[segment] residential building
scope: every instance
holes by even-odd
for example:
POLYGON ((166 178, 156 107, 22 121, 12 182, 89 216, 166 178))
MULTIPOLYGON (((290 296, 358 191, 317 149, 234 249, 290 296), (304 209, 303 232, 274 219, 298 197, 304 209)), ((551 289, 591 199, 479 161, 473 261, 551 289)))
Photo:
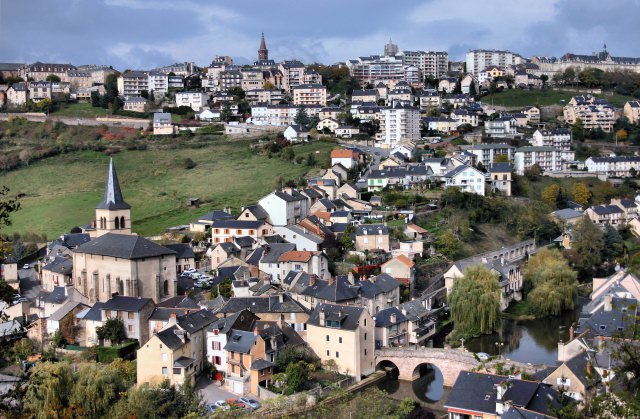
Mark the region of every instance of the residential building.
POLYGON ((485 129, 487 134, 491 137, 511 137, 517 135, 516 125, 517 127, 517 121, 511 116, 504 116, 496 119, 485 122, 485 129))
POLYGON ((408 336, 409 320, 398 307, 391 307, 380 311, 374 316, 376 349, 387 347, 400 347, 408 344, 408 336))
POLYGON ((128 339, 137 339, 141 345, 149 340, 149 319, 155 307, 153 300, 149 298, 143 298, 115 295, 103 303, 100 308, 101 312, 101 320, 104 324, 109 318, 116 318, 122 321, 128 339))
POLYGON ((227 366, 227 352, 224 348, 228 342, 232 330, 237 330, 250 332, 254 330, 256 322, 260 318, 248 309, 242 309, 226 317, 216 320, 207 327, 206 332, 206 358, 216 369, 220 375, 219 379, 223 378, 226 374, 227 366))
POLYGON ((72 284, 73 264, 72 258, 65 256, 55 256, 54 259, 44 266, 42 267, 40 276, 42 289, 49 292, 53 291, 55 286, 66 286, 72 284))
POLYGON ((310 131, 308 128, 302 125, 294 124, 296 125, 291 125, 286 128, 283 134, 286 139, 291 142, 295 142, 306 141, 309 139, 310 131))
POLYGON ((536 124, 540 122, 541 120, 541 115, 540 110, 538 107, 534 106, 527 106, 522 109, 522 113, 526 115, 527 115, 528 119, 529 119, 529 123, 536 124))
POLYGON ((585 129, 595 129, 599 128, 606 132, 612 132, 616 117, 614 107, 605 100, 596 98, 590 95, 573 97, 567 105, 563 109, 563 114, 565 122, 572 125, 580 118, 585 129))
POLYGON ((18 76, 25 80, 44 81, 50 75, 54 75, 60 77, 60 79, 64 79, 68 71, 73 71, 77 69, 76 67, 70 64, 50 63, 43 63, 38 61, 32 64, 25 64, 20 67, 18 71, 18 76))
POLYGON ((459 147, 463 150, 475 154, 477 157, 477 161, 481 163, 484 167, 488 167, 491 163, 495 162, 498 156, 505 156, 510 162, 514 157, 515 147, 509 145, 504 143, 494 144, 490 144, 486 144, 466 145, 459 147))
POLYGON ((295 300, 287 293, 281 293, 277 295, 266 295, 247 297, 233 297, 220 309, 218 313, 226 318, 232 317, 244 310, 248 310, 256 316, 262 321, 277 322, 284 321, 303 337, 306 335, 309 312, 304 306, 295 300))
POLYGON ((453 93, 455 92, 457 88, 458 80, 456 77, 445 77, 441 79, 440 80, 438 84, 438 92, 445 93, 443 94, 453 93))
POLYGON ((125 111, 140 112, 145 112, 147 103, 147 100, 141 97, 131 97, 123 101, 123 108, 125 111))
POLYGON ((597 205, 587 208, 585 215, 595 224, 617 226, 626 222, 625 211, 617 205, 597 205))
POLYGON ((511 197, 511 191, 513 164, 509 163, 491 163, 488 167, 488 178, 492 192, 498 192, 511 197))
POLYGON ((174 133, 174 128, 171 121, 171 113, 161 113, 157 112, 153 114, 153 135, 170 135, 174 133))
POLYGON ((394 56, 388 56, 372 55, 365 57, 359 57, 354 60, 347 60, 346 65, 350 72, 351 76, 355 78, 361 86, 371 83, 374 84, 379 81, 386 82, 396 82, 404 79, 404 67, 402 58, 394 56))
POLYGON ((314 232, 298 225, 287 225, 285 226, 276 226, 273 230, 274 234, 277 234, 290 243, 295 244, 297 251, 317 251, 321 250, 321 247, 324 240, 314 232))
POLYGON ((443 116, 437 117, 426 117, 421 120, 426 124, 428 129, 434 132, 448 134, 457 130, 457 128, 460 124, 454 119, 443 116))
POLYGON ((95 207, 95 227, 89 231, 93 239, 75 248, 73 252, 73 287, 91 304, 97 301, 106 301, 115 293, 122 296, 150 298, 157 302, 176 295, 176 252, 139 236, 131 234, 131 207, 124 201, 112 159, 109 166, 103 200, 95 207))
POLYGON ((487 50, 480 49, 476 50, 470 50, 466 55, 466 71, 475 75, 476 75, 482 70, 490 66, 496 66, 500 68, 505 68, 512 65, 521 64, 524 60, 520 55, 509 51, 493 50, 487 50))
POLYGON ((419 71, 419 82, 424 82, 427 77, 438 79, 444 76, 448 70, 448 53, 445 51, 402 51, 396 55, 402 57, 403 65, 416 67, 419 71))
POLYGON ((420 140, 420 120, 419 109, 409 105, 403 105, 397 102, 392 105, 381 109, 380 130, 380 137, 383 147, 392 148, 401 140, 420 140))
POLYGON ((585 350, 584 353, 580 353, 567 360, 564 361, 549 374, 542 382, 576 400, 581 408, 585 407, 586 403, 589 403, 601 381, 595 369, 596 367, 595 356, 591 353, 585 350))
POLYGON ((514 155, 514 164, 515 172, 520 175, 523 175, 525 171, 534 165, 538 165, 544 172, 551 171, 558 171, 562 170, 562 152, 554 147, 527 146, 516 149, 514 155))
POLYGON ((176 254, 176 273, 179 274, 189 269, 196 267, 195 256, 193 249, 190 244, 168 244, 164 246, 169 250, 173 250, 176 254))
POLYGON ((494 65, 488 67, 477 73, 478 81, 481 84, 487 81, 491 81, 497 78, 497 77, 501 77, 505 75, 504 70, 494 65))
POLYGON ((172 315, 166 328, 156 333, 145 343, 141 345, 137 352, 137 383, 157 383, 167 380, 174 385, 181 385, 187 382, 194 384, 197 375, 203 371, 206 358, 206 331, 208 326, 216 320, 215 316, 207 310, 202 310, 181 316, 172 315))
POLYGON ((633 200, 621 198, 611 199, 611 205, 615 205, 622 209, 624 213, 624 218, 625 222, 628 222, 635 218, 637 218, 639 213, 637 203, 633 200))
POLYGON ((317 105, 326 106, 327 98, 327 91, 326 87, 320 84, 302 84, 293 88, 293 101, 294 105, 317 105))
POLYGON ((460 82, 461 93, 473 96, 477 95, 479 92, 479 87, 478 80, 474 76, 470 74, 466 74, 460 82))
POLYGON ((398 281, 411 290, 413 289, 415 277, 415 263, 410 258, 403 254, 395 256, 381 265, 381 272, 390 276, 398 281))
POLYGON ((546 384, 503 376, 477 372, 461 371, 444 405, 447 410, 449 419, 482 418, 491 419, 523 417, 545 419, 552 418, 552 409, 557 409, 561 406, 559 393, 550 386, 546 384), (522 412, 510 417, 504 413, 511 409, 517 409, 522 412))
POLYGON ((454 109, 450 115, 451 119, 455 120, 458 126, 465 124, 471 125, 473 127, 477 127, 479 122, 479 118, 477 114, 469 111, 465 109, 454 109))
POLYGON ((36 103, 41 101, 47 99, 51 100, 53 96, 53 89, 52 82, 46 81, 38 81, 36 82, 28 82, 27 84, 29 91, 29 99, 36 103))
POLYGON ((334 130, 336 137, 341 138, 351 138, 355 135, 361 134, 360 133, 360 129, 356 127, 348 125, 344 125, 339 127, 334 130))
POLYGON ((564 151, 568 151, 571 149, 572 141, 571 130, 567 128, 556 128, 552 129, 539 129, 535 131, 531 142, 534 146, 543 147, 554 147, 559 150, 564 151))
POLYGON ((148 92, 149 94, 153 93, 154 97, 162 98, 166 92, 167 94, 169 87, 169 82, 168 75, 161 73, 152 71, 147 73, 148 92))
POLYGON ((298 190, 291 188, 284 188, 283 190, 273 192, 259 200, 258 203, 268 215, 268 222, 274 226, 283 226, 292 224, 296 224, 306 217, 309 213, 309 202, 306 196, 302 195, 298 190))
POLYGON ((386 225, 378 224, 365 224, 356 226, 356 235, 355 250, 362 252, 366 250, 370 251, 379 251, 388 252, 390 251, 389 232, 386 225))
MULTIPOLYGON (((293 88, 306 83, 304 79, 305 68, 304 64, 299 61, 295 60, 281 62, 278 66, 278 70, 282 73, 282 83, 283 87, 286 91, 293 92, 293 88)), ((321 84, 321 80, 317 82, 321 84)))
POLYGON ((340 123, 336 120, 332 118, 327 118, 321 120, 316 127, 319 132, 328 132, 326 131, 333 133, 334 131, 340 127, 340 123))
POLYGON ((423 111, 427 111, 431 110, 440 109, 442 104, 441 97, 437 91, 428 91, 424 90, 418 95, 420 109, 423 111))
POLYGON ((452 187, 456 187, 465 192, 475 193, 484 196, 485 194, 485 186, 486 178, 485 174, 471 166, 461 165, 452 170, 443 176, 445 183, 444 187, 447 188, 452 187))
POLYGON ((277 89, 270 89, 258 88, 245 91, 245 98, 252 106, 261 103, 272 104, 270 105, 278 104, 285 99, 285 95, 281 90, 277 89))
POLYGON ((346 168, 350 169, 359 162, 360 158, 360 153, 354 150, 348 149, 336 149, 331 151, 331 165, 340 164, 346 168))
POLYGON ((590 157, 585 160, 585 165, 589 173, 600 173, 615 177, 632 177, 632 168, 636 173, 640 173, 640 156, 611 156, 607 157, 590 157))
POLYGON ((268 236, 272 234, 272 226, 268 223, 264 221, 252 221, 225 219, 215 220, 211 225, 212 243, 232 242, 237 237, 249 236, 256 240, 258 240, 265 236, 268 236))
POLYGON ((120 75, 117 80, 118 93, 126 99, 133 97, 142 97, 142 91, 149 91, 149 87, 147 74, 141 71, 128 71, 120 75))
POLYGON ((575 224, 579 221, 585 216, 584 212, 580 211, 570 208, 566 208, 564 209, 558 210, 551 213, 551 218, 555 221, 568 226, 575 224))
POLYGON ((27 83, 22 82, 12 84, 6 91, 7 98, 7 102, 8 106, 13 107, 22 106, 26 104, 29 97, 29 89, 27 83))
POLYGON ((379 93, 377 89, 366 89, 360 90, 355 88, 352 93, 352 102, 373 103, 377 103, 380 98, 379 93))
POLYGON ((190 232, 206 232, 210 228, 214 221, 219 220, 230 220, 235 218, 227 212, 219 210, 213 210, 204 215, 200 216, 195 220, 191 222, 189 228, 190 232))
POLYGON ((567 53, 560 57, 542 57, 536 56, 532 57, 532 63, 537 64, 543 74, 551 76, 558 72, 562 72, 569 67, 574 68, 577 73, 587 68, 595 68, 604 71, 623 71, 628 70, 634 72, 640 72, 640 58, 626 57, 619 57, 613 56, 608 52, 605 43, 603 51, 589 55, 584 55, 567 53))
POLYGON ((194 110, 194 111, 199 112, 207 105, 208 99, 208 95, 202 92, 190 91, 185 92, 175 92, 176 103, 176 107, 187 106, 194 110))
POLYGON ((640 120, 640 100, 633 100, 625 103, 623 110, 624 116, 628 119, 631 124, 637 124, 640 120))
POLYGON ((327 280, 331 275, 328 268, 328 260, 325 254, 319 251, 299 251, 289 251, 280 255, 278 261, 281 277, 285 277, 290 271, 303 272, 316 276, 321 279, 327 280))
POLYGON ((366 309, 362 307, 344 306, 329 304, 319 304, 312 313, 308 321, 307 341, 309 346, 323 362, 333 360, 338 367, 339 372, 355 377, 359 381, 364 376, 371 374, 375 369, 375 323, 366 309))

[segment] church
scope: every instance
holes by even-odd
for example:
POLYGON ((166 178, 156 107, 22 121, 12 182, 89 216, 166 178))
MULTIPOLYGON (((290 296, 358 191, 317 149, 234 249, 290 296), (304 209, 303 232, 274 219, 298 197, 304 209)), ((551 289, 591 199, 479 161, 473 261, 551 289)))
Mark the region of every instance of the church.
POLYGON ((124 201, 113 161, 110 159, 103 199, 95 208, 95 220, 84 232, 89 233, 92 239, 73 250, 73 286, 86 300, 90 304, 97 302, 105 302, 115 295, 151 298, 156 303, 177 295, 176 252, 132 233, 131 206, 124 201))

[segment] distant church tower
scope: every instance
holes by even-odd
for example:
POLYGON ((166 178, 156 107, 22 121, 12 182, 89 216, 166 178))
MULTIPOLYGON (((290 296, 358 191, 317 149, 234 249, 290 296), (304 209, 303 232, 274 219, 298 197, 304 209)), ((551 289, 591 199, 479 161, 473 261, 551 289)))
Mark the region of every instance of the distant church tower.
POLYGON ((261 60, 268 60, 268 49, 267 49, 265 40, 264 33, 262 33, 261 38, 260 47, 258 51, 258 59, 261 60))
POLYGON ((95 236, 99 237, 107 233, 128 234, 132 234, 131 229, 131 206, 124 201, 118 180, 112 157, 109 164, 104 194, 102 201, 96 206, 95 219, 95 236))
POLYGON ((391 38, 388 44, 385 44, 384 49, 384 56, 389 56, 387 57, 395 56, 398 54, 399 50, 398 46, 392 42, 391 38))

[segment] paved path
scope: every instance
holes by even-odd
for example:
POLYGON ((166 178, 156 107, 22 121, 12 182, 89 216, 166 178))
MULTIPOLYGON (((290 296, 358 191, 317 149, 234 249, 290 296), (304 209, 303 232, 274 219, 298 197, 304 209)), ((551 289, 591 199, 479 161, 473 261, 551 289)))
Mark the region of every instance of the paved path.
POLYGON ((59 121, 67 125, 73 125, 96 126, 104 125, 111 126, 123 126, 135 128, 145 128, 149 126, 150 121, 141 119, 132 119, 120 118, 116 121, 100 121, 94 118, 82 118, 51 115, 26 114, 18 113, 0 113, 0 120, 6 120, 10 117, 21 117, 33 122, 43 122, 48 119, 55 121, 59 121))
POLYGON ((211 404, 219 400, 226 400, 232 398, 237 398, 240 397, 221 388, 216 384, 204 376, 202 376, 198 379, 196 388, 200 391, 203 396, 203 402, 207 404, 211 404))

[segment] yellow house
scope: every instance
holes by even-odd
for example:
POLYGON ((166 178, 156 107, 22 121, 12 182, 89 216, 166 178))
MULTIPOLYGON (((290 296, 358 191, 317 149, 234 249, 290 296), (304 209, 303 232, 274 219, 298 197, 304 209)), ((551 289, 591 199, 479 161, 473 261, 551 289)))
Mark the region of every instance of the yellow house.
POLYGON ((215 321, 215 315, 206 309, 180 316, 172 313, 168 324, 166 328, 156 333, 137 350, 137 384, 148 383, 157 383, 166 379, 172 384, 180 385, 188 381, 195 384, 195 378, 203 369, 206 356, 206 327, 215 321))
POLYGON ((318 304, 312 313, 309 319, 307 334, 307 342, 309 346, 323 362, 333 361, 341 373, 353 376, 359 381, 362 377, 373 373, 375 369, 375 328, 373 319, 364 307, 335 305, 331 304, 318 304))

